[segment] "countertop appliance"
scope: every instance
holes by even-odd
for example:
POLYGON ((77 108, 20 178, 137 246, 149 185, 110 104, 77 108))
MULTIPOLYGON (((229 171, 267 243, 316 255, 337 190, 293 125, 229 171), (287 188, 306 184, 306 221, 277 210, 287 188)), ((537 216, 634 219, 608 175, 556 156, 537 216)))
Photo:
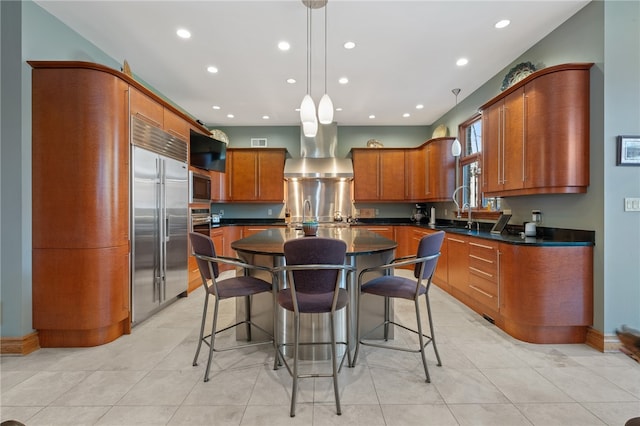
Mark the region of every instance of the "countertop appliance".
POLYGON ((173 301, 187 290, 187 237, 188 193, 187 143, 132 116, 132 147, 131 192, 132 196, 131 221, 131 239, 132 243, 131 268, 131 287, 132 323, 135 325, 173 301))

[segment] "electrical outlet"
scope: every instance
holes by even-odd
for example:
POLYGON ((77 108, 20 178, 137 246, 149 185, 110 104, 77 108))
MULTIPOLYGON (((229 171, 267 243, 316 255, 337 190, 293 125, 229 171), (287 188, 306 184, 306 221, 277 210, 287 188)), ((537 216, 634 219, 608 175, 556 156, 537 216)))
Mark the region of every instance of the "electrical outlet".
POLYGON ((378 216, 379 214, 379 209, 375 209, 375 215, 378 216))
POLYGON ((623 200, 625 201, 624 207, 624 211, 640 211, 640 198, 633 198, 627 197, 623 200))
POLYGON ((219 212, 219 215, 222 216, 224 215, 224 211, 222 208, 219 212))
POLYGON ((268 215, 271 216, 272 214, 272 209, 268 209, 268 215))
POLYGON ((448 209, 444 209, 444 215, 447 216, 448 214, 448 209))

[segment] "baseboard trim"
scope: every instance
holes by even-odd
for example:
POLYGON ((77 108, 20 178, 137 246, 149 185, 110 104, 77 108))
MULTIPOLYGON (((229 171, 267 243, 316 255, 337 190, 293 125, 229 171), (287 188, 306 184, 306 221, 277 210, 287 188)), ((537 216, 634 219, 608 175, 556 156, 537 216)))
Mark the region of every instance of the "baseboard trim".
POLYGON ((590 327, 587 329, 586 344, 602 352, 617 352, 620 346, 620 342, 615 334, 611 335, 606 335, 598 330, 597 330, 590 327))
POLYGON ((22 337, 4 337, 0 338, 0 354, 5 355, 26 355, 39 349, 40 349, 39 341, 37 332, 34 332, 22 337))

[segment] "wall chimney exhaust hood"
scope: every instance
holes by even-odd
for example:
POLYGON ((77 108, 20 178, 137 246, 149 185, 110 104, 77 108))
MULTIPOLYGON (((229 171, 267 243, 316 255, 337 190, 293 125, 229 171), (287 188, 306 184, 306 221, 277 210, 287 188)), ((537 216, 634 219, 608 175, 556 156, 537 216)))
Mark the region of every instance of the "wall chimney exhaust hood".
POLYGON ((301 158, 295 158, 287 159, 285 163, 284 174, 285 179, 325 178, 346 179, 353 179, 353 167, 351 159, 347 158, 336 158, 335 153, 337 145, 337 123, 333 123, 326 125, 319 124, 317 135, 312 138, 305 137, 301 128, 301 158))

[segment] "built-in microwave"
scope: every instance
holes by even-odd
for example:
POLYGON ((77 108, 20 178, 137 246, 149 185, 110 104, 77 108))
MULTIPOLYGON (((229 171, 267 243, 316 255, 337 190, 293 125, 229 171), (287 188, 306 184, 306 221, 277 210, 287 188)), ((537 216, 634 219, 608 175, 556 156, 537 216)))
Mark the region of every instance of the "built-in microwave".
POLYGON ((189 203, 211 203, 211 181, 210 176, 190 171, 189 174, 190 179, 189 192, 189 203))

